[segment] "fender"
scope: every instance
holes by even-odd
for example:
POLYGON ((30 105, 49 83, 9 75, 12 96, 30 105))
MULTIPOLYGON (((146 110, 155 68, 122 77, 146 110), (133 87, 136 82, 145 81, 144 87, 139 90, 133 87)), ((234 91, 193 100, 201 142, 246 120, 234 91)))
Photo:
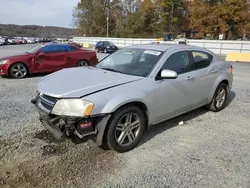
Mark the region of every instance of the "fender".
MULTIPOLYGON (((106 114, 107 113, 112 113, 116 111, 118 109, 124 105, 128 104, 129 103, 136 102, 140 102, 146 105, 147 109, 150 109, 149 106, 153 106, 154 105, 153 100, 150 96, 146 96, 146 95, 140 92, 136 92, 138 93, 132 93, 128 95, 127 93, 125 94, 120 95, 115 97, 108 101, 104 107, 103 106, 102 113, 106 114)), ((147 114, 150 118, 152 114, 152 112, 147 112, 147 114)))
MULTIPOLYGON (((150 97, 145 96, 143 93, 139 92, 138 93, 131 95, 133 94, 128 95, 126 94, 120 95, 109 100, 106 104, 102 109, 101 114, 108 114, 98 123, 97 127, 98 133, 96 139, 96 143, 98 146, 102 145, 104 133, 108 122, 111 117, 111 114, 124 105, 134 102, 140 102, 146 105, 146 106, 148 110, 151 109, 147 107, 154 105, 153 102, 152 98, 150 97), (147 100, 144 99, 147 98, 147 100)), ((147 111, 148 121, 149 125, 153 117, 153 112, 152 112, 147 111)))
POLYGON ((212 88, 212 90, 209 96, 208 100, 209 104, 212 100, 216 90, 219 84, 224 80, 228 80, 227 76, 223 74, 224 75, 220 75, 215 82, 212 88))

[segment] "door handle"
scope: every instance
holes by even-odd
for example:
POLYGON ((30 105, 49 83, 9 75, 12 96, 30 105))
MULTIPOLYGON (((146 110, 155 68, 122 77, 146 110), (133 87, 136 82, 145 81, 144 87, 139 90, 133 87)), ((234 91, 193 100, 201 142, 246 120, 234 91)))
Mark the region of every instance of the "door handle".
POLYGON ((189 76, 185 79, 189 81, 191 80, 194 80, 196 78, 193 76, 189 76))
POLYGON ((214 69, 210 72, 213 73, 217 73, 219 71, 216 69, 214 69))
POLYGON ((64 57, 64 59, 67 63, 69 60, 69 58, 68 57, 64 57))

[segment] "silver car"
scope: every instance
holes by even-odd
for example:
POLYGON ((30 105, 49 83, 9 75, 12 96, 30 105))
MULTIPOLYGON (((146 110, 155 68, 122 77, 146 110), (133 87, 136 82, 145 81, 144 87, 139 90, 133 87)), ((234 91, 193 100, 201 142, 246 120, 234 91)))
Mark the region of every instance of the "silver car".
POLYGON ((103 146, 114 150, 118 152, 126 152, 136 147, 143 135, 144 131, 148 129, 152 126, 200 107, 206 106, 212 111, 217 112, 223 109, 226 105, 226 99, 232 87, 233 77, 233 68, 231 64, 220 60, 220 58, 210 51, 203 48, 186 45, 149 44, 147 45, 136 45, 124 48, 108 56, 102 60, 94 67, 70 68, 61 70, 45 77, 39 81, 37 95, 31 102, 35 105, 40 115, 40 120, 45 127, 57 138, 76 136, 80 138, 92 135, 91 138, 96 142, 98 146, 103 146))

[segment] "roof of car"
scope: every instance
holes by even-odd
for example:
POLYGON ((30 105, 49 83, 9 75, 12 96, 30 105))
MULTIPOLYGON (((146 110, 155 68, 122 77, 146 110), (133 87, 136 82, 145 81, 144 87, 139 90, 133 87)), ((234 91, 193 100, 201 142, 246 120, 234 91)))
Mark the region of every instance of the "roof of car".
POLYGON ((166 51, 166 50, 175 48, 176 49, 186 49, 191 47, 193 48, 197 48, 201 49, 199 47, 183 44, 140 44, 138 45, 134 45, 127 47, 130 48, 138 48, 151 50, 166 51))
POLYGON ((65 44, 55 43, 49 43, 44 45, 48 46, 46 45, 53 46, 69 46, 69 44, 65 44))

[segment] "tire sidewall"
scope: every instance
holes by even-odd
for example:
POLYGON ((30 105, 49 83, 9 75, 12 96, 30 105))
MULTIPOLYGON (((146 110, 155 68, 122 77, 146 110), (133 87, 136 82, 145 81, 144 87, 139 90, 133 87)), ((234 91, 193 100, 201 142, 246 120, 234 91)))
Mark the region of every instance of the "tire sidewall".
POLYGON ((84 67, 84 66, 80 66, 81 61, 83 61, 88 65, 84 65, 86 66, 89 66, 89 62, 86 60, 79 60, 77 64, 77 67, 84 67))
POLYGON ((108 130, 106 135, 107 145, 109 148, 121 153, 131 150, 139 143, 143 135, 146 128, 146 119, 144 114, 138 107, 134 106, 128 106, 126 107, 121 109, 114 113, 109 122, 108 126, 108 130), (129 113, 134 113, 138 116, 140 123, 140 129, 137 137, 132 144, 131 144, 127 146, 120 146, 117 142, 115 137, 115 133, 117 124, 122 117, 129 113))
POLYGON ((213 105, 216 110, 216 111, 220 111, 225 108, 228 96, 228 88, 226 84, 222 83, 217 87, 212 103, 213 101, 213 105), (225 100, 222 106, 218 108, 216 105, 216 98, 219 91, 223 86, 224 89, 226 94, 225 95, 225 100))
POLYGON ((11 66, 9 70, 9 76, 10 74, 11 78, 18 79, 22 79, 28 76, 28 73, 29 75, 28 69, 26 65, 22 63, 16 63, 12 65, 11 66), (23 77, 18 78, 13 75, 12 72, 12 68, 13 70, 14 65, 20 65, 24 66, 24 67, 26 70, 26 75, 23 77))

